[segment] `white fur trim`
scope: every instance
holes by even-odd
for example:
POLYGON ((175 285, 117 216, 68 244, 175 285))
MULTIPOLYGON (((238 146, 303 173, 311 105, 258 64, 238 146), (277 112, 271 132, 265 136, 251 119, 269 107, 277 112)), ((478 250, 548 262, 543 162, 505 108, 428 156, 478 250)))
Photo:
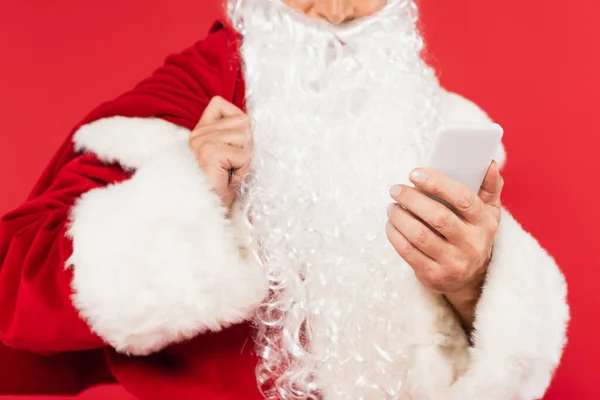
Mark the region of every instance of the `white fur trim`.
POLYGON ((113 118, 95 122, 79 131, 74 137, 79 150, 92 151, 105 160, 120 162, 130 167, 138 167, 132 178, 124 182, 84 193, 73 209, 68 235, 73 239, 73 253, 67 264, 73 267, 73 301, 82 316, 96 333, 120 352, 139 355, 149 354, 171 343, 187 339, 205 331, 215 331, 246 319, 267 293, 267 284, 260 268, 242 258, 237 246, 235 230, 197 163, 187 143, 188 132, 167 122, 156 119, 113 118))
POLYGON ((89 151, 97 155, 101 160, 109 163, 117 162, 126 169, 134 169, 139 167, 147 161, 152 159, 177 143, 188 140, 189 130, 158 118, 131 118, 116 116, 99 120, 83 126, 75 133, 73 140, 76 151, 89 151))
POLYGON ((503 211, 500 227, 496 238, 492 263, 489 268, 486 284, 477 308, 475 326, 474 345, 470 350, 470 369, 451 387, 452 399, 487 400, 537 399, 542 397, 560 360, 566 340, 566 330, 569 318, 569 311, 566 301, 567 290, 565 280, 555 262, 530 234, 524 231, 507 211, 503 211))
MULTIPOLYGON (((486 122, 491 120, 488 115, 474 103, 455 93, 452 93, 442 89, 440 94, 441 110, 443 120, 449 122, 486 122)), ((501 145, 496 155, 495 160, 501 167, 504 166, 506 159, 506 153, 503 145, 501 145)))

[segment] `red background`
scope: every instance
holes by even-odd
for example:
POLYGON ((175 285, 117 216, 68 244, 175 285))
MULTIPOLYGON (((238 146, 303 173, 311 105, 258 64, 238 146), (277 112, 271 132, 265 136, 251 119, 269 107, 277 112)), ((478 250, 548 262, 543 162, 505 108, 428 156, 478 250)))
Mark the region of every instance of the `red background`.
MULTIPOLYGON (((504 201, 522 223, 556 258, 565 271, 569 284, 573 318, 568 349, 547 399, 600 399, 600 386, 596 381, 595 363, 600 362, 600 347, 596 343, 600 298, 597 283, 600 277, 596 227, 600 226, 600 211, 596 205, 599 191, 597 184, 598 128, 596 107, 600 104, 600 57, 598 49, 600 2, 592 0, 513 0, 493 1, 471 0, 422 0, 422 14, 431 62, 439 69, 442 82, 448 87, 474 100, 506 129, 505 142, 508 152, 504 201)), ((220 0, 105 0, 101 2, 69 0, 0 1, 0 115, 4 127, 0 136, 0 214, 19 204, 65 134, 91 108, 125 90, 156 68, 167 54, 182 49, 204 35, 210 22, 220 12, 220 0)))

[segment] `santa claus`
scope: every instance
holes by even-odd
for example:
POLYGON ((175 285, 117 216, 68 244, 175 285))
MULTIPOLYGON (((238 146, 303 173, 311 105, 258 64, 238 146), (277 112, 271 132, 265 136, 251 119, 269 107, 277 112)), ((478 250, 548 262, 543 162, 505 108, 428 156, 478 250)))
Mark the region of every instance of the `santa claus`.
POLYGON ((487 115, 472 103, 440 87, 433 71, 421 60, 422 40, 415 26, 417 9, 407 0, 229 0, 230 23, 216 22, 206 39, 167 60, 164 66, 129 92, 97 108, 73 130, 23 205, 3 218, 0 228, 0 393, 74 393, 100 382, 117 382, 140 399, 499 399, 535 399, 543 396, 562 354, 568 317, 565 280, 553 260, 501 205, 503 150, 490 167, 478 194, 434 170, 421 168, 434 131, 442 122, 487 122, 487 115), (426 195, 433 194, 452 206, 453 211, 426 195))

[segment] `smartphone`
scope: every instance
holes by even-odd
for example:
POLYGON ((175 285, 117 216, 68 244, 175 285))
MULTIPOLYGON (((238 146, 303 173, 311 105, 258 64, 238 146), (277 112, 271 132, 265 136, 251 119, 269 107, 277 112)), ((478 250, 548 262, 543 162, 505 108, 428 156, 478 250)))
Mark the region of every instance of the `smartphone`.
POLYGON ((431 150, 424 167, 434 169, 461 183, 477 194, 490 165, 500 147, 503 134, 503 129, 499 124, 483 122, 485 123, 448 123, 441 126, 437 131, 434 137, 431 150))

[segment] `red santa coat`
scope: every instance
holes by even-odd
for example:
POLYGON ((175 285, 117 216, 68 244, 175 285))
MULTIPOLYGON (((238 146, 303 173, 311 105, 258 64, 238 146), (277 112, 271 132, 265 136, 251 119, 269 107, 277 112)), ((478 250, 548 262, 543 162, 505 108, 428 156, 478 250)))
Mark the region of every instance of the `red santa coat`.
MULTIPOLYGON (((131 166, 118 163, 107 164, 100 156, 75 150, 72 133, 61 146, 24 204, 2 218, 0 230, 0 393, 76 393, 96 383, 117 381, 136 396, 143 399, 260 399, 254 375, 256 359, 252 352, 249 327, 242 323, 217 333, 205 333, 149 356, 127 356, 116 352, 84 322, 71 298, 73 271, 64 267, 72 252, 72 240, 66 235, 71 208, 83 193, 131 178, 131 166)), ((157 117, 189 129, 194 127, 210 99, 217 94, 243 108, 244 90, 237 47, 237 36, 229 27, 219 22, 213 26, 208 37, 180 54, 169 57, 164 65, 130 91, 92 111, 73 131, 98 120, 115 116, 144 118, 157 117)))
MULTIPOLYGON (((189 149, 187 138, 211 98, 218 95, 243 108, 245 93, 236 33, 224 23, 217 22, 206 39, 179 54, 169 57, 164 66, 129 92, 97 108, 73 130, 42 175, 25 204, 2 218, 0 229, 0 393, 76 393, 96 383, 118 382, 140 399, 261 399, 253 373, 258 360, 252 351, 251 327, 245 322, 268 291, 263 275, 242 257, 235 239, 244 234, 228 218, 189 149)), ((477 311, 475 343, 470 349, 456 321, 448 321, 429 337, 423 337, 423 379, 442 382, 441 394, 449 387, 452 398, 539 398, 547 386, 563 349, 568 312, 564 279, 550 256, 505 211, 495 242, 495 255, 477 311), (455 355, 433 362, 428 355, 439 354, 439 345, 455 355), (453 367, 460 359, 467 362, 454 375, 453 367)), ((453 94, 441 91, 443 118, 476 122, 488 117, 473 104, 453 94)), ((495 158, 502 164, 503 152, 495 158)))

